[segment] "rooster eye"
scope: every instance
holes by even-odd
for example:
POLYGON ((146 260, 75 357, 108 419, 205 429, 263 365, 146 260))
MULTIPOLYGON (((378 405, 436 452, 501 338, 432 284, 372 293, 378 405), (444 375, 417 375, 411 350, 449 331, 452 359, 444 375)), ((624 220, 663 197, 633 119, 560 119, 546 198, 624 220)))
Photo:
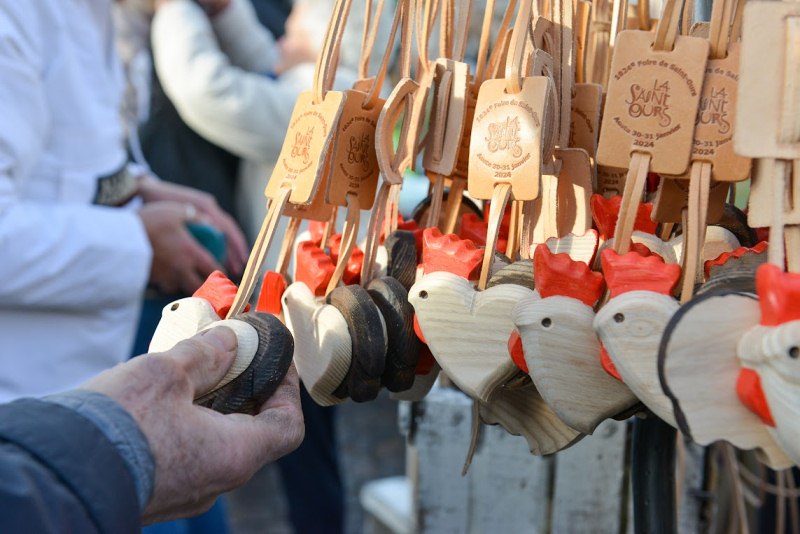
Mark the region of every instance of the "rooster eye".
POLYGON ((422 299, 426 299, 428 298, 428 294, 427 291, 423 291, 425 290, 421 291, 420 290, 419 297, 422 299))
POLYGON ((179 303, 175 303, 170 307, 171 311, 176 311, 179 307, 179 303))
POLYGON ((552 322, 550 318, 544 318, 541 322, 541 323, 543 327, 548 328, 551 326, 552 322))
POLYGON ((788 353, 791 359, 797 359, 800 354, 800 348, 797 346, 793 346, 789 349, 788 353))
POLYGON ((618 323, 622 323, 625 319, 625 316, 621 313, 616 313, 613 317, 614 321, 618 323))

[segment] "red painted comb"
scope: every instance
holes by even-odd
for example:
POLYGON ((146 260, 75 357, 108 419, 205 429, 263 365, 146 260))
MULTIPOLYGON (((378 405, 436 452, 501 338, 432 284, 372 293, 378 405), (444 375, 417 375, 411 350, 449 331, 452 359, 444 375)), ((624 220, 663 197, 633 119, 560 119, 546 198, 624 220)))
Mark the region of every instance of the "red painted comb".
MULTIPOLYGON (((596 194, 591 197, 590 203, 594 222, 602 238, 606 240, 611 239, 614 235, 621 205, 622 197, 617 195, 607 199, 600 195, 596 194)), ((633 230, 636 230, 651 234, 655 233, 657 225, 651 218, 653 207, 653 203, 641 203, 638 208, 633 230)))
POLYGON ((642 256, 635 251, 620 255, 612 249, 607 249, 602 252, 601 259, 605 279, 610 291, 610 297, 613 298, 627 292, 636 291, 651 291, 665 295, 672 296, 681 274, 679 265, 665 264, 663 259, 657 255, 642 256))
MULTIPOLYGON (((593 265, 599 242, 599 236, 596 230, 590 229, 585 234, 578 236, 572 234, 559 238, 552 237, 547 239, 545 243, 548 249, 555 254, 567 253, 572 260, 584 262, 588 265, 593 265)), ((535 253, 535 246, 531 249, 535 253)))
POLYGON ((211 304, 217 314, 221 318, 225 318, 230 310, 238 289, 237 285, 230 280, 220 271, 213 271, 205 281, 194 293, 193 297, 205 299, 211 304))
POLYGON ((800 273, 788 273, 773 264, 763 264, 756 270, 756 290, 759 297, 761 312, 761 324, 765 326, 775 326, 791 321, 800 320, 800 273))
POLYGON ((572 260, 568 254, 553 254, 546 245, 540 245, 535 249, 533 264, 535 286, 542 298, 553 296, 562 296, 574 298, 591 307, 602 296, 603 284, 603 277, 601 273, 591 271, 586 263, 572 260))
POLYGON ((256 307, 256 311, 278 315, 280 314, 282 309, 281 300, 283 294, 287 286, 286 280, 284 276, 274 271, 267 271, 264 275, 256 307))
POLYGON ((471 240, 460 239, 454 234, 442 235, 438 228, 428 228, 423 233, 423 259, 422 264, 424 274, 439 271, 449 272, 473 281, 479 277, 482 261, 483 251, 477 249, 471 240))
POLYGON ((529 374, 529 369, 526 361, 524 357, 524 352, 521 338, 517 330, 513 330, 509 338, 507 343, 509 355, 516 366, 522 371, 527 374, 529 374))
MULTIPOLYGON (((462 215, 459 236, 460 238, 470 240, 478 246, 485 246, 486 242, 486 238, 488 231, 488 224, 481 219, 476 213, 466 213, 462 215)), ((501 226, 496 249, 501 253, 505 253, 507 242, 507 227, 505 233, 505 235, 501 226)))
MULTIPOLYGON (((397 218, 397 230, 405 230, 415 232, 415 234, 419 231, 421 232, 417 223, 413 218, 405 221, 401 214, 398 213, 397 218)), ((383 244, 386 237, 385 231, 385 227, 382 227, 379 242, 381 244, 383 244)), ((418 241, 422 240, 418 237, 418 241)))
POLYGON ((320 247, 309 241, 300 243, 297 249, 296 256, 296 269, 295 276, 297 281, 305 283, 310 290, 317 296, 323 296, 330 280, 335 269, 335 265, 332 260, 328 257, 320 247))
POLYGON ((731 252, 725 252, 721 254, 715 259, 706 261, 704 264, 704 272, 707 279, 710 275, 710 272, 713 267, 723 265, 733 258, 740 258, 748 254, 762 254, 767 250, 768 244, 765 240, 752 247, 740 247, 731 252))
MULTIPOLYGON (((347 285, 358 284, 360 281, 361 270, 364 258, 364 254, 356 244, 351 254, 342 277, 343 282, 347 285)), ((332 261, 336 264, 338 263, 339 253, 341 246, 342 234, 336 234, 330 238, 328 243, 332 261)))
POLYGON ((318 221, 310 221, 308 227, 312 243, 319 245, 325 232, 325 228, 327 223, 318 221))
POLYGON ((739 373, 737 380, 736 387, 737 395, 742 403, 762 420, 766 425, 774 427, 776 426, 769 406, 761 385, 760 377, 755 370, 747 368, 742 368, 739 373))

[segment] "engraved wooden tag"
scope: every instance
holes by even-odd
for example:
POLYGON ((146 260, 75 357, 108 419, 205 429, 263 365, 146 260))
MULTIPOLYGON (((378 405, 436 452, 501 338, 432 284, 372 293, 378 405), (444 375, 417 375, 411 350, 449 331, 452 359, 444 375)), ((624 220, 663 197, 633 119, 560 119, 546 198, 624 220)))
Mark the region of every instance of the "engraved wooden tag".
POLYGON ((265 190, 265 195, 272 199, 276 198, 280 189, 287 187, 291 188, 290 202, 296 204, 306 204, 310 203, 318 186, 323 170, 326 153, 330 148, 333 129, 340 115, 345 94, 329 90, 320 104, 313 104, 313 92, 307 91, 299 94, 281 152, 274 170, 265 190))
POLYGON ((736 132, 734 136, 734 150, 741 156, 783 159, 800 159, 800 143, 789 141, 797 138, 796 133, 783 136, 786 141, 781 142, 783 124, 797 121, 782 121, 785 100, 790 101, 796 97, 791 91, 797 91, 797 65, 787 61, 787 55, 796 50, 796 45, 790 40, 800 22, 800 2, 752 2, 745 5, 740 70, 739 96, 736 108, 736 132))
MULTIPOLYGON (((730 43, 727 57, 722 59, 710 59, 707 65, 695 129, 691 160, 712 162, 712 179, 719 182, 736 182, 745 180, 750 176, 751 162, 749 158, 735 154, 733 141, 734 117, 738 91, 740 47, 739 43, 730 43)), ((746 129, 750 126, 743 124, 746 129)))
POLYGON ((478 199, 491 199, 494 186, 499 183, 510 183, 514 200, 535 200, 539 193, 539 180, 541 172, 542 123, 549 80, 544 77, 523 78, 521 93, 506 94, 507 81, 501 79, 484 81, 479 93, 471 132, 468 187, 470 195, 478 199))
POLYGON ((331 160, 330 151, 324 159, 323 166, 316 192, 314 192, 310 202, 307 204, 294 204, 290 202, 286 204, 281 215, 306 220, 324 222, 330 221, 336 207, 329 204, 326 200, 325 195, 330 174, 329 167, 331 160))
POLYGON ((363 105, 368 95, 354 90, 344 91, 345 97, 341 115, 337 123, 338 128, 334 136, 331 164, 326 193, 327 203, 338 206, 347 206, 347 195, 357 195, 359 209, 370 210, 374 202, 379 174, 379 170, 375 146, 375 134, 377 122, 383 105, 382 99, 370 109, 365 109, 363 105))
POLYGON ((570 132, 569 147, 584 149, 591 158, 595 158, 600 127, 602 103, 602 86, 598 84, 581 83, 575 85, 572 103, 571 125, 570 132))
POLYGON ((632 151, 651 154, 650 171, 675 175, 683 174, 688 167, 693 138, 693 127, 697 113, 709 46, 708 41, 691 37, 679 37, 672 51, 652 50, 653 35, 647 32, 623 31, 618 36, 613 59, 597 157, 598 163, 607 166, 623 168, 629 167, 632 151))
POLYGON ((597 192, 607 198, 614 196, 623 194, 627 175, 627 169, 597 165, 597 192))

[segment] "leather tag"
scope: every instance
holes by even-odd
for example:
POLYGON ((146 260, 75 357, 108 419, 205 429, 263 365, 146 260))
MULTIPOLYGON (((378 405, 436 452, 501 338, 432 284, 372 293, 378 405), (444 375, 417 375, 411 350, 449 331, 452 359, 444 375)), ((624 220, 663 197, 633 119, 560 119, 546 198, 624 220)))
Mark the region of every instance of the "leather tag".
POLYGON ((750 175, 751 162, 749 158, 739 156, 734 153, 733 139, 734 131, 734 115, 738 90, 740 45, 732 42, 728 49, 728 56, 723 59, 710 59, 707 64, 705 77, 695 129, 691 161, 707 161, 712 163, 712 179, 721 182, 736 182, 746 180, 750 175))
POLYGON ((597 157, 598 163, 607 166, 625 168, 629 167, 632 151, 651 154, 650 171, 675 175, 683 174, 688 167, 696 118, 709 47, 708 41, 691 37, 679 37, 672 52, 652 50, 653 33, 638 31, 624 31, 619 34, 614 53, 597 157))
POLYGON ((329 204, 339 206, 347 206, 347 195, 357 195, 359 208, 365 210, 371 209, 374 202, 379 173, 376 151, 375 134, 377 121, 383 106, 382 99, 370 109, 363 108, 367 94, 349 89, 345 93, 345 100, 334 138, 330 171, 327 184, 326 197, 329 204))
POLYGON ((597 167, 597 192, 607 198, 617 195, 622 195, 624 190, 627 174, 627 169, 610 167, 599 165, 597 167))
POLYGON ((265 191, 265 195, 272 199, 276 198, 279 190, 285 187, 291 187, 290 204, 306 204, 310 203, 317 189, 322 173, 327 152, 330 148, 333 130, 341 113, 344 97, 343 93, 329 90, 321 104, 314 105, 312 91, 299 94, 281 152, 265 191))
POLYGON ((543 119, 549 80, 545 77, 530 77, 523 80, 521 93, 507 94, 505 79, 488 80, 482 84, 478 97, 471 135, 468 186, 470 195, 478 199, 491 199, 494 186, 499 183, 510 183, 514 200, 533 200, 538 197, 541 172, 543 119))
POLYGON ((572 103, 569 147, 584 149, 588 154, 593 159, 596 155, 600 124, 602 105, 602 86, 598 84, 580 83, 575 85, 572 103))
POLYGON ((428 136, 422 165, 429 171, 444 176, 450 176, 454 171, 465 126, 468 84, 470 76, 468 64, 447 59, 439 58, 435 66, 436 71, 434 82, 433 103, 428 136))
MULTIPOLYGON (((663 175, 654 202, 652 217, 654 221, 670 223, 682 223, 682 210, 688 209, 689 189, 689 180, 668 178, 663 175)), ((724 207, 729 191, 729 182, 712 182, 709 193, 709 202, 707 214, 707 223, 714 224, 722 218, 724 207)))
POLYGON ((792 135, 785 136, 786 142, 780 142, 784 101, 797 97, 791 91, 797 79, 797 64, 790 65, 789 55, 796 51, 796 42, 792 42, 790 33, 797 33, 791 29, 797 27, 800 16, 800 2, 753 2, 745 5, 742 33, 739 91, 736 108, 736 131, 734 135, 734 149, 737 154, 753 158, 800 159, 800 142, 791 142, 792 135), (789 76, 790 69, 794 69, 793 76, 789 76))

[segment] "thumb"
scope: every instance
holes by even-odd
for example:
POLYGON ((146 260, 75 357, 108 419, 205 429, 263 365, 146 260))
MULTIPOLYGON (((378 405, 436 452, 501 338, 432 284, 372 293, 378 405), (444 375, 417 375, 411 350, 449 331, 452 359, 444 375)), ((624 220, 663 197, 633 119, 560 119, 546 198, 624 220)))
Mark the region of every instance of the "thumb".
POLYGON ((235 358, 238 345, 237 335, 230 328, 219 326, 202 332, 187 340, 182 341, 171 350, 169 354, 183 370, 186 374, 193 389, 195 397, 209 391, 223 379, 235 358))

